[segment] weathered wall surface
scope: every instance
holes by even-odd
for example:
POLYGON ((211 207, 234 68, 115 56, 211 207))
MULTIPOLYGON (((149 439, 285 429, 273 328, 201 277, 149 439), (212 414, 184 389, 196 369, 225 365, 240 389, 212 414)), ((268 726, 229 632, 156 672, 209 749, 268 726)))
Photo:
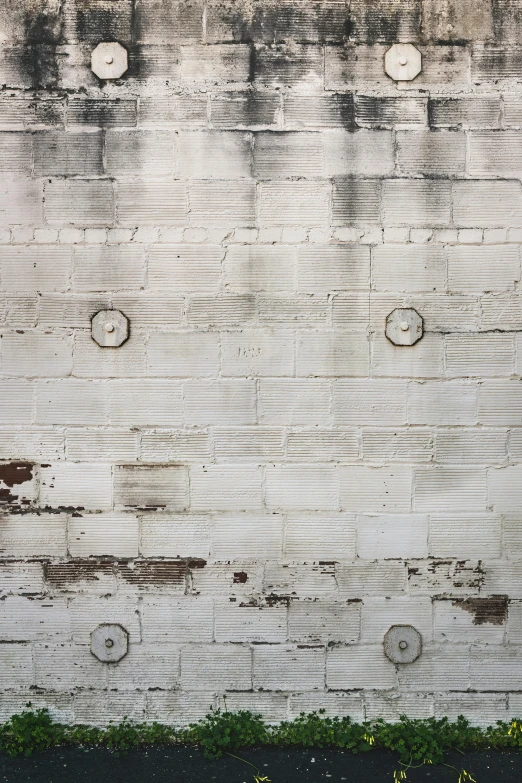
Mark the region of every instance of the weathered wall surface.
POLYGON ((318 708, 358 718, 465 714, 481 723, 522 713, 522 307, 519 292, 522 233, 522 2, 518 0, 324 0, 208 2, 201 0, 3 0, 0 18, 0 276, 1 294, 0 465, 2 516, 0 523, 0 716, 19 710, 27 700, 49 706, 61 719, 100 722, 123 717, 180 722, 202 716, 211 705, 254 708, 273 720, 318 708), (396 666, 383 655, 383 634, 393 624, 412 624, 423 634, 424 650, 415 664, 396 666), (101 349, 91 340, 90 319, 103 308, 119 308, 131 320, 131 338, 119 349, 101 349), (90 70, 90 52, 100 41, 118 40, 129 50, 130 70, 117 82, 101 82, 90 70), (90 633, 99 623, 124 625, 130 636, 129 654, 117 664, 102 664, 90 653, 90 633), (397 41, 414 42, 423 54, 423 71, 414 81, 399 85, 384 74, 383 55, 397 41), (395 348, 383 334, 386 314, 403 306, 416 308, 424 320, 424 338, 413 347, 395 348))

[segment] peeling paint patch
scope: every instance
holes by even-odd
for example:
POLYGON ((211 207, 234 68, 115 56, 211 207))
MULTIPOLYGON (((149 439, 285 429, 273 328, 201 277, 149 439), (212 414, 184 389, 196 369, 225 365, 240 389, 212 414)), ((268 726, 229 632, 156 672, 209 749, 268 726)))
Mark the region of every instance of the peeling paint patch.
POLYGON ((501 625, 506 621, 508 608, 508 597, 505 595, 497 595, 495 596, 480 598, 471 598, 453 601, 453 605, 470 613, 473 615, 473 625, 482 625, 488 623, 495 625, 501 625))
POLYGON ((33 476, 33 464, 28 462, 12 462, 0 464, 0 480, 8 487, 12 487, 16 485, 24 483, 31 480, 33 476))

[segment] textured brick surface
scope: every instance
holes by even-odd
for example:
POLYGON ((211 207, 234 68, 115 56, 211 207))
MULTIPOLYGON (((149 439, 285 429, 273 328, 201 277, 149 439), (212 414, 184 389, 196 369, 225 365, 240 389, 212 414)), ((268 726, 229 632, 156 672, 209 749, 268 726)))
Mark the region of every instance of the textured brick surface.
POLYGON ((0 11, 0 277, 0 665, 1 717, 20 711, 29 699, 62 720, 99 725, 125 717, 182 724, 203 716, 211 706, 259 711, 270 721, 317 709, 358 719, 467 715, 473 723, 492 723, 520 705, 522 534, 522 252, 522 117, 520 87, 522 17, 519 0, 342 0, 186 2, 150 0, 92 3, 68 0, 43 21, 33 1, 0 11), (107 668, 90 654, 89 633, 102 622, 121 623, 131 634, 128 655, 107 668), (383 635, 394 624, 413 624, 423 636, 423 653, 414 664, 396 667, 383 655, 383 635), (90 51, 101 40, 117 40, 129 48, 129 70, 117 81, 101 81, 90 71, 90 51), (383 71, 384 52, 395 42, 412 42, 422 53, 422 72, 411 82, 396 83, 383 71), (121 310, 129 320, 129 339, 119 348, 101 348, 91 337, 91 318, 106 308, 121 310), (413 347, 393 345, 385 334, 386 317, 397 308, 415 308, 423 320, 423 338, 413 347))

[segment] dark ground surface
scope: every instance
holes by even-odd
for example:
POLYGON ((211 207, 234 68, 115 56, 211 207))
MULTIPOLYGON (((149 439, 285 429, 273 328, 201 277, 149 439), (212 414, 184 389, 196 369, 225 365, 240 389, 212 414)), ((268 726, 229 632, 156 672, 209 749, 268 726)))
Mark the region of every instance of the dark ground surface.
MULTIPOLYGON (((0 755, 0 783, 79 783, 97 781, 116 783, 203 783, 253 783, 256 770, 236 759, 225 757, 217 761, 207 761, 199 750, 187 747, 174 747, 133 751, 119 757, 104 749, 61 748, 36 754, 29 758, 8 758, 0 755)), ((272 783, 321 783, 325 781, 357 783, 393 782, 393 770, 399 767, 395 756, 380 750, 357 756, 337 751, 303 750, 287 750, 263 748, 238 754, 259 768, 261 776, 268 776, 272 783)), ((464 768, 472 773, 477 783, 522 783, 522 754, 478 753, 464 756, 457 754, 448 757, 447 761, 460 769, 464 768)), ((408 772, 408 783, 457 783, 458 775, 455 771, 442 767, 426 767, 408 772)))

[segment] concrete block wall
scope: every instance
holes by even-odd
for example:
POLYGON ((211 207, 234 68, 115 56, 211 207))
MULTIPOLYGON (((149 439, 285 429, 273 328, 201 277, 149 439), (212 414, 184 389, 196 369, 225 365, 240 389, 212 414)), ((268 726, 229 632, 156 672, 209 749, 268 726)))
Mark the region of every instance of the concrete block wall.
POLYGON ((255 0, 63 0, 26 0, 3 6, 0 17, 0 595, 0 719, 22 709, 28 699, 66 721, 103 723, 128 717, 184 724, 204 715, 211 705, 254 709, 272 721, 320 708, 357 719, 465 715, 479 724, 520 714, 522 682, 522 307, 520 297, 522 226, 522 2, 518 0, 255 0), (414 664, 396 666, 383 655, 383 635, 394 624, 412 624, 423 636, 423 653, 414 664), (117 664, 103 664, 90 654, 90 632, 100 623, 119 623, 129 631, 129 653, 117 664), (396 307, 415 307, 424 319, 424 338, 413 347, 394 347, 384 335, 385 317, 396 307), (396 84, 384 72, 383 55, 395 42, 412 42, 423 52, 423 72, 412 82, 396 84), (90 320, 104 308, 118 308, 130 319, 130 339, 119 349, 102 349, 91 339, 90 320), (100 81, 90 70, 90 52, 100 41, 119 40, 129 51, 129 71, 117 81, 100 81))

